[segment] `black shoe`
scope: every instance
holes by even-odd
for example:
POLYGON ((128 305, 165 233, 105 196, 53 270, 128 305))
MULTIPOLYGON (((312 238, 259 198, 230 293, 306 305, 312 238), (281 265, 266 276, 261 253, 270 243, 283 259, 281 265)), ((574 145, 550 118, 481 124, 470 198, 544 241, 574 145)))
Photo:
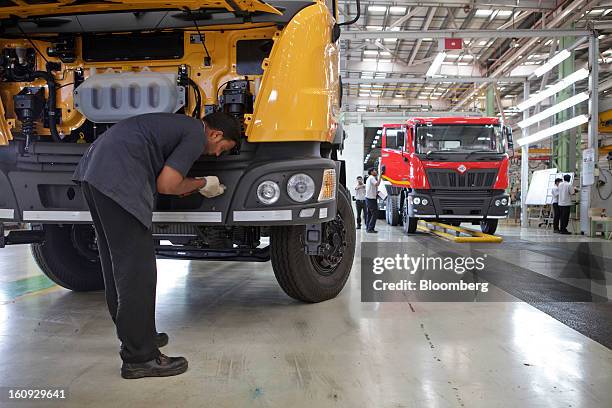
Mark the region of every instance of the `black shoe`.
POLYGON ((361 229, 361 227, 362 226, 358 225, 357 224, 356 229, 361 229))
POLYGON ((167 334, 165 333, 157 333, 155 340, 155 344, 158 349, 167 345, 169 341, 169 338, 167 334))
POLYGON ((124 362, 121 368, 121 376, 126 379, 134 379, 148 377, 162 377, 179 375, 187 371, 188 363, 184 357, 170 357, 160 354, 157 358, 143 363, 126 363, 124 362))
POLYGON ((366 232, 371 233, 378 233, 378 231, 376 230, 369 230, 366 232))
POLYGON ((563 235, 572 235, 571 232, 570 232, 566 230, 564 231, 560 231, 559 233, 563 235))
POLYGON ((560 231, 555 229, 553 232, 554 233, 560 233, 560 231))

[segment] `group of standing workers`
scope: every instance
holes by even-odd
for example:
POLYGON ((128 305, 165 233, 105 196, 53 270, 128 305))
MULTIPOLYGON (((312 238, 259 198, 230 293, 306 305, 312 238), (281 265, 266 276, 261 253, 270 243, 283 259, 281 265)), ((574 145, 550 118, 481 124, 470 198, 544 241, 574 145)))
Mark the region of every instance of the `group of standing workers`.
POLYGON ((362 219, 361 215, 363 211, 366 230, 367 233, 378 233, 375 229, 378 213, 378 205, 377 201, 378 193, 378 187, 381 182, 376 169, 371 169, 368 173, 369 175, 365 181, 361 176, 357 176, 357 183, 354 189, 357 214, 357 229, 361 229, 361 223, 362 219))
POLYGON ((566 174, 562 179, 558 177, 555 181, 555 186, 552 190, 553 204, 553 225, 554 233, 558 233, 566 235, 572 234, 567 229, 569 222, 570 213, 572 202, 571 196, 576 193, 571 181, 571 176, 566 174))

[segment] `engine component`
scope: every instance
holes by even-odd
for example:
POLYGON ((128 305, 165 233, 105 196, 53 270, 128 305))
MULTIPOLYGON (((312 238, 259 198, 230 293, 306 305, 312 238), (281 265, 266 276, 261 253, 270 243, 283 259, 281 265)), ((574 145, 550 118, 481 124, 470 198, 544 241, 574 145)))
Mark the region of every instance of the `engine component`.
POLYGON ((237 80, 235 81, 230 81, 225 88, 221 100, 222 110, 242 121, 244 114, 249 113, 253 113, 253 96, 249 89, 249 80, 237 80))
POLYGON ((47 48, 47 54, 52 57, 56 57, 60 59, 63 63, 71 63, 76 60, 75 45, 75 40, 73 36, 62 36, 55 40, 52 44, 52 46, 47 48))
POLYGON ((35 70, 35 50, 32 48, 27 48, 19 47, 17 48, 6 48, 2 50, 2 54, 0 58, 0 68, 2 71, 2 76, 5 81, 12 82, 18 82, 27 81, 29 77, 35 70))
POLYGON ((18 94, 13 96, 14 109, 16 116, 22 122, 21 133, 26 139, 26 150, 28 149, 31 140, 37 132, 33 123, 41 117, 45 104, 45 100, 44 89, 39 87, 24 87, 18 94))
POLYGON ((95 123, 115 123, 119 121, 139 114, 165 112, 173 113, 185 105, 185 87, 177 85, 177 73, 161 73, 144 70, 140 72, 92 74, 79 86, 74 90, 74 100, 75 108, 89 120, 95 123))

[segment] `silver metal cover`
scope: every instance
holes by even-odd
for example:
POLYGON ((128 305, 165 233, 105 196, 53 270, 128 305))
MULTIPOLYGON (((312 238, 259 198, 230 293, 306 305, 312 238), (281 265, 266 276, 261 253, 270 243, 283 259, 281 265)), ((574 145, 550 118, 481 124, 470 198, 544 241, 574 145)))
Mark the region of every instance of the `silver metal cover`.
POLYGON ((74 90, 74 107, 90 121, 98 123, 115 123, 126 118, 142 114, 162 112, 174 113, 185 104, 185 88, 177 85, 177 75, 170 73, 161 73, 144 70, 140 72, 110 73, 92 74, 74 90))

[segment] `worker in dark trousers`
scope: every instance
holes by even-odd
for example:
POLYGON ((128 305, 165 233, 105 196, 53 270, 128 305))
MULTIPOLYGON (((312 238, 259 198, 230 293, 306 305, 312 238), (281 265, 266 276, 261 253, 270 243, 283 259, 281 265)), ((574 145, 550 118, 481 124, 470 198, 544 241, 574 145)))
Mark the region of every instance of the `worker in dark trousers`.
POLYGON ((558 203, 560 211, 560 234, 568 235, 571 234, 567 229, 569 222, 570 215, 572 203, 572 195, 575 194, 575 190, 571 183, 571 176, 567 174, 563 176, 563 182, 560 183, 558 188, 559 190, 559 196, 558 203))
POLYGON ((378 233, 375 229, 377 219, 378 207, 377 196, 378 198, 378 187, 382 181, 376 177, 378 174, 376 169, 369 169, 369 176, 366 181, 366 197, 367 219, 366 232, 371 233, 378 233))
POLYGON ((90 210, 97 236, 97 243, 104 277, 106 301, 121 344, 120 355, 123 361, 121 375, 125 378, 135 378, 179 375, 187 370, 187 360, 182 357, 166 357, 158 349, 168 343, 168 335, 157 332, 155 322, 155 302, 157 275, 154 243, 151 230, 153 209, 156 192, 178 196, 198 191, 208 199, 223 194, 225 188, 215 175, 197 179, 186 177, 187 173, 197 159, 203 154, 217 156, 234 148, 239 141, 240 129, 238 122, 231 116, 218 112, 205 117, 203 121, 180 114, 155 113, 136 116, 117 123, 97 139, 82 158, 73 176, 74 181, 80 183, 90 210))
POLYGON ((356 217, 357 227, 355 228, 359 229, 361 228, 362 216, 362 212, 364 217, 365 223, 367 226, 367 212, 365 203, 366 191, 366 186, 364 183, 362 176, 357 176, 357 183, 354 189, 355 193, 355 203, 357 216, 356 217))
POLYGON ((553 233, 560 233, 560 211, 558 203, 559 197, 559 185, 563 180, 560 178, 556 178, 554 184, 555 182, 555 187, 553 187, 551 192, 552 196, 553 218, 553 233))

